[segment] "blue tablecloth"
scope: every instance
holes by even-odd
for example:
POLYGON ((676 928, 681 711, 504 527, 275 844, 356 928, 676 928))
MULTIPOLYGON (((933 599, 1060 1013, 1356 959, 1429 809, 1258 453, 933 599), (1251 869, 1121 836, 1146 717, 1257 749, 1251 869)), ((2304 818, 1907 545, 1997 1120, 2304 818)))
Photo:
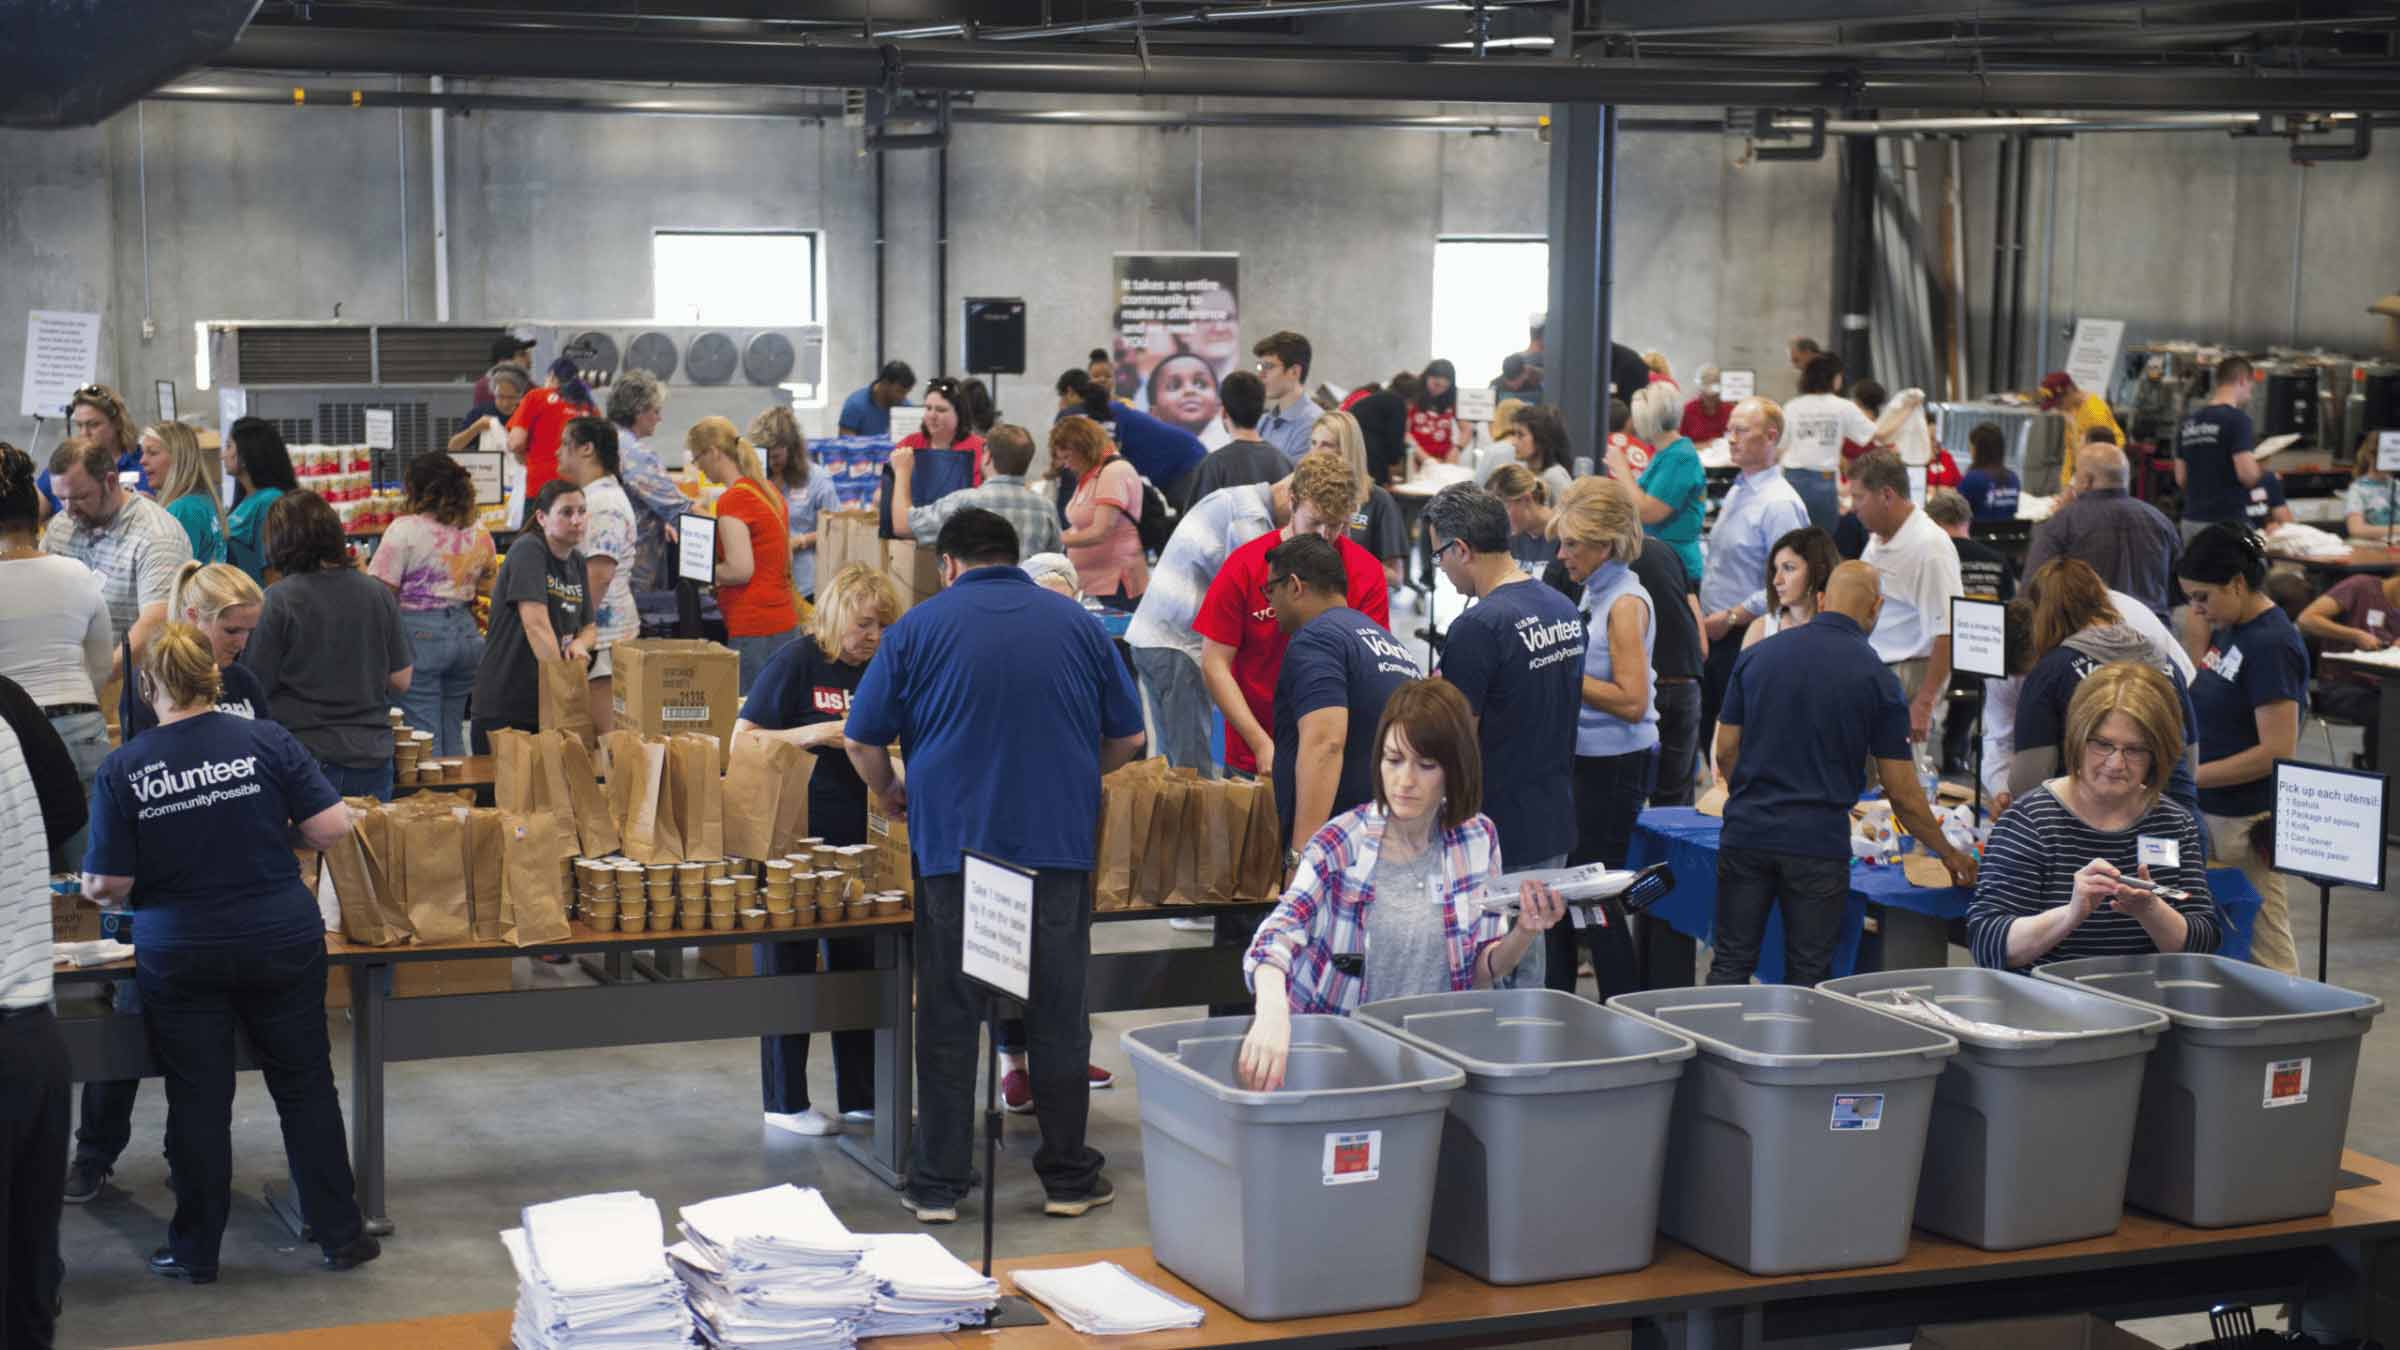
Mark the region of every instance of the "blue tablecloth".
MULTIPOLYGON (((1645 809, 1638 819, 1625 865, 1638 869, 1665 860, 1677 876, 1675 889, 1647 912, 1678 932, 1704 943, 1711 937, 1717 892, 1717 857, 1723 822, 1687 807, 1645 809)), ((1949 920, 1964 917, 1973 892, 1959 887, 1926 888, 1910 884, 1900 866, 1853 866, 1849 900, 1837 941, 1832 972, 1840 976, 1857 971, 1867 905, 1874 904, 1949 920)), ((2215 868, 2207 873, 2209 888, 2231 923, 2221 954, 2243 959, 2249 956, 2252 929, 2262 899, 2238 869, 2215 868)), ((1759 980, 1779 982, 1784 970, 1782 921, 1779 907, 1770 917, 1757 970, 1759 980)))

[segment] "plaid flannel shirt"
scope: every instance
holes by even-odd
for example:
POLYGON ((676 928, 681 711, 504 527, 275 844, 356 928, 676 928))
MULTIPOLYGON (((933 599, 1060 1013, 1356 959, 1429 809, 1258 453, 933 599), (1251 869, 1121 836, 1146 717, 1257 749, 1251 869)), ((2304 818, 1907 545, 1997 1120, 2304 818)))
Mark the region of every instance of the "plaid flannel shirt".
MULTIPOLYGON (((1335 964, 1336 956, 1365 956, 1366 909, 1375 901, 1372 878, 1381 850, 1387 819, 1382 809, 1371 802, 1334 818, 1307 842, 1282 901, 1258 929, 1244 962, 1245 981, 1255 985, 1256 970, 1268 964, 1284 972, 1292 1012, 1348 1015, 1356 1009, 1363 991, 1363 977, 1342 972, 1335 964)), ((1505 911, 1482 911, 1474 899, 1502 873, 1495 826, 1481 814, 1437 836, 1443 879, 1444 930, 1453 992, 1472 988, 1476 961, 1484 948, 1506 935, 1511 921, 1505 911)))

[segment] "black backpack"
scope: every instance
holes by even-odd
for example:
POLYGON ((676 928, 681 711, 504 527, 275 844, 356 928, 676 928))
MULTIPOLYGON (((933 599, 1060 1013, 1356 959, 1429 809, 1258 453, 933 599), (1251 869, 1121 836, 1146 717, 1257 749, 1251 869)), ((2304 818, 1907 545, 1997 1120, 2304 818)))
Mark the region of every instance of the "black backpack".
POLYGON ((1175 528, 1176 519, 1169 511, 1164 498, 1155 486, 1144 479, 1141 515, 1137 523, 1137 530, 1143 549, 1153 557, 1162 552, 1175 528))

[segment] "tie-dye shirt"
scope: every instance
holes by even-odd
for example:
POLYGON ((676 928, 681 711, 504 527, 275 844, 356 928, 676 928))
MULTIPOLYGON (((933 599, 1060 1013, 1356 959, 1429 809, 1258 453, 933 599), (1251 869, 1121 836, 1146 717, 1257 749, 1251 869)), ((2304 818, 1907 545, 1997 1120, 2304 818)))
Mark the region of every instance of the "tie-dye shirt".
POLYGON ((441 524, 426 515, 401 516, 388 528, 367 569, 372 576, 395 588, 403 612, 423 611, 470 604, 496 570, 495 548, 489 532, 479 521, 463 528, 441 524))

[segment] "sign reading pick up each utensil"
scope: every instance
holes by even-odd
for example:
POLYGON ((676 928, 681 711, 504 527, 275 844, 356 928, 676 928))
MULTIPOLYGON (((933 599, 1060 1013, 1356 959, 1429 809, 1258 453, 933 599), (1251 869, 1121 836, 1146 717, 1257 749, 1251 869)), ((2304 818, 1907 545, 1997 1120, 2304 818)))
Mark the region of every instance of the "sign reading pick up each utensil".
POLYGON ((2389 822, 2388 776, 2380 773, 2342 769, 2290 759, 2275 760, 2275 793, 2273 870, 2330 885, 2345 885, 2380 891, 2385 888, 2385 840, 2389 822))

